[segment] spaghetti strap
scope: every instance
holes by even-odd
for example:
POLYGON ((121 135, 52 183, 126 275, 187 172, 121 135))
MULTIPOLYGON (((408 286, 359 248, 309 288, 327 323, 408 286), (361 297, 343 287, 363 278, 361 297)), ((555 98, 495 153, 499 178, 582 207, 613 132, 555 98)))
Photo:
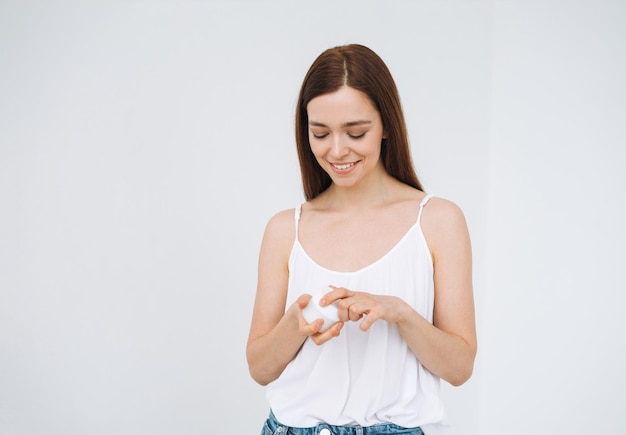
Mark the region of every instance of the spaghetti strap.
POLYGON ((433 196, 432 194, 427 194, 422 200, 420 203, 418 216, 417 218, 417 222, 420 223, 421 219, 422 212, 424 207, 427 203, 433 196))
POLYGON ((301 211, 302 205, 298 205, 300 206, 295 207, 294 211, 295 231, 295 237, 297 241, 298 239, 298 232, 299 222, 301 214, 301 211))

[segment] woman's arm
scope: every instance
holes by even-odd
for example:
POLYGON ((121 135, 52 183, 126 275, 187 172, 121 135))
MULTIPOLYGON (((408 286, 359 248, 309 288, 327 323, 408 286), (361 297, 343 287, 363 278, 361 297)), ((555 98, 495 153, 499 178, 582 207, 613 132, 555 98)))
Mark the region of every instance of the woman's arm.
POLYGON ((460 209, 451 202, 433 197, 425 208, 422 217, 422 227, 433 257, 435 294, 433 324, 429 322, 404 301, 397 297, 372 294, 334 287, 322 300, 322 306, 338 299, 339 315, 341 321, 361 321, 360 328, 365 331, 376 321, 381 320, 397 324, 400 333, 422 365, 437 376, 456 386, 463 384, 471 375, 477 348, 472 283, 470 239, 464 217, 460 209))
POLYGON ((268 223, 264 235, 259 257, 257 290, 250 331, 246 350, 250 374, 255 381, 264 386, 278 378, 289 362, 293 359, 308 336, 315 335, 315 340, 326 340, 338 334, 342 324, 335 325, 323 334, 316 334, 324 322, 319 320, 307 325, 299 312, 305 307, 310 299, 310 295, 303 295, 291 306, 285 309, 288 285, 288 260, 295 238, 293 209, 276 214, 268 223))
POLYGON ((454 203, 438 198, 432 198, 425 207, 422 216, 422 228, 433 257, 435 294, 433 326, 407 305, 398 322, 399 330, 418 359, 429 371, 456 386, 463 384, 471 376, 477 348, 472 280, 472 260, 470 240, 466 222, 462 212, 454 203))

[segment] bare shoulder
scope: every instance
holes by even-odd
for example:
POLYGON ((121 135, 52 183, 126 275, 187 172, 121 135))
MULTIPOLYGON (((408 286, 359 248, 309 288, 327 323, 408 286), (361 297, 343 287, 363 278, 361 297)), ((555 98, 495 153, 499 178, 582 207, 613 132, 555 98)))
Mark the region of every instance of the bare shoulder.
POLYGON ((277 213, 270 218, 266 225, 263 241, 264 248, 268 248, 276 253, 276 249, 279 252, 286 253, 290 250, 295 238, 295 232, 294 209, 287 209, 277 213))
POLYGON ((267 224, 266 230, 274 231, 278 230, 281 231, 289 230, 290 227, 293 233, 295 229, 294 227, 295 211, 293 208, 281 211, 272 216, 269 220, 267 224))
POLYGON ((469 244, 469 237, 466 220, 463 212, 459 206, 453 202, 444 198, 432 197, 428 202, 423 211, 421 223, 424 235, 434 255, 441 248, 469 244))
POLYGON ((442 225, 447 226, 461 223, 465 223, 464 213, 458 205, 451 201, 440 197, 432 197, 428 202, 424 209, 422 221, 429 226, 436 225, 442 225))

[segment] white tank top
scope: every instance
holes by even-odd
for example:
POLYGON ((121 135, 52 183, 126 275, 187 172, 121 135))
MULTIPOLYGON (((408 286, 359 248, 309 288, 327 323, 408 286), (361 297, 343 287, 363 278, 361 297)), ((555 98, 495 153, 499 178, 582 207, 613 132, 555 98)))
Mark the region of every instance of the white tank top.
MULTIPOLYGON (((440 379, 424 368, 410 350, 395 325, 379 320, 366 332, 360 331, 358 322, 346 322, 339 336, 319 346, 307 338, 298 354, 287 366, 279 378, 267 387, 267 399, 278 421, 291 427, 311 427, 321 422, 333 425, 354 425, 367 426, 390 423, 405 427, 416 427, 438 423, 443 420, 443 408, 440 393, 440 379)), ((416 222, 396 245, 379 260, 355 272, 337 272, 320 266, 308 256, 298 240, 298 225, 301 207, 295 211, 296 237, 289 260, 289 279, 286 306, 290 306, 303 293, 311 294, 333 285, 370 293, 394 295, 404 300, 432 324, 433 319, 434 291, 432 258, 420 225, 422 210, 431 195, 427 195, 421 202, 416 222)))

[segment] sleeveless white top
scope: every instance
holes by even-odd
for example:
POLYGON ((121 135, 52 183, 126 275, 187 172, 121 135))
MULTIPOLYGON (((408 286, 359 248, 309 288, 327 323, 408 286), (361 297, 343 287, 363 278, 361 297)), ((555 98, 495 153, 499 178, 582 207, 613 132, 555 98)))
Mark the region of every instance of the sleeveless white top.
MULTIPOLYGON (((366 332, 360 331, 358 322, 346 322, 339 336, 319 346, 309 339, 279 377, 268 386, 266 395, 274 414, 280 423, 294 427, 312 427, 321 422, 333 425, 354 425, 367 426, 390 423, 405 427, 415 427, 440 423, 443 419, 443 409, 440 392, 440 380, 421 365, 399 333, 396 325, 379 320, 366 332)), ((301 294, 327 290, 329 285, 341 286, 351 290, 398 296, 409 304, 429 322, 433 322, 434 291, 432 258, 420 225, 422 210, 430 198, 430 194, 421 201, 417 220, 398 243, 380 259, 362 269, 352 272, 338 272, 322 267, 308 256, 298 239, 298 224, 301 208, 295 209, 296 237, 289 260, 289 279, 286 306, 290 306, 301 294)))

